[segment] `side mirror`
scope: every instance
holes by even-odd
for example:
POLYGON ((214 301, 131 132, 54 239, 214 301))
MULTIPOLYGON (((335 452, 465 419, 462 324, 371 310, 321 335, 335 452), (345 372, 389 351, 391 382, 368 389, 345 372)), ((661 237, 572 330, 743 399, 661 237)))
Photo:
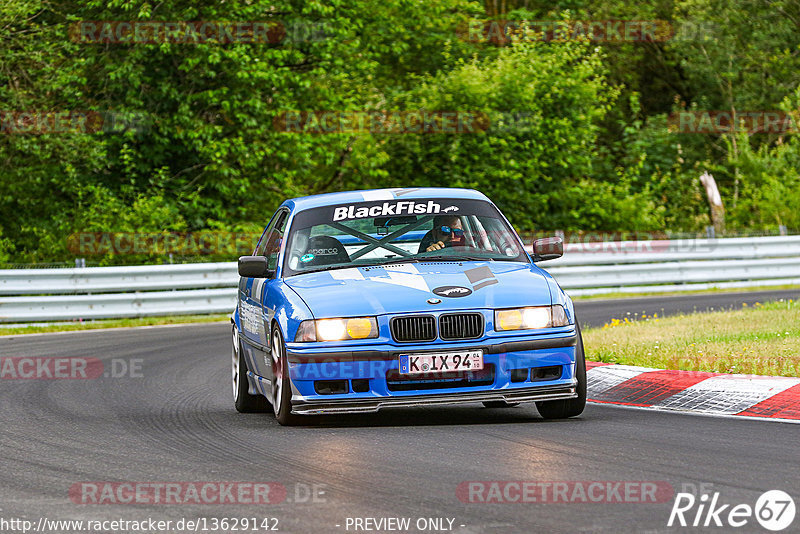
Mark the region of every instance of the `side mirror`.
POLYGON ((238 262, 238 272, 240 276, 248 278, 269 278, 275 273, 268 268, 267 258, 263 256, 240 256, 238 262))
POLYGON ((555 259, 563 256, 563 240, 559 237, 549 237, 535 240, 533 244, 534 261, 543 261, 555 259))

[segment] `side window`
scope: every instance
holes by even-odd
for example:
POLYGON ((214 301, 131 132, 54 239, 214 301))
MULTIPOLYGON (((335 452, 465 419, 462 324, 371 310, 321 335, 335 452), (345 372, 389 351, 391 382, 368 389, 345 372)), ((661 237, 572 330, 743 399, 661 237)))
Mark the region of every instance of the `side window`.
POLYGON ((282 212, 283 211, 279 209, 271 218, 257 243, 253 253, 254 256, 263 255, 264 246, 266 245, 267 237, 271 232, 275 224, 279 218, 282 212))
POLYGON ((278 257, 283 241, 285 227, 288 219, 288 212, 284 210, 277 214, 274 220, 274 226, 266 232, 265 236, 263 236, 255 254, 268 257, 268 267, 276 270, 278 257))

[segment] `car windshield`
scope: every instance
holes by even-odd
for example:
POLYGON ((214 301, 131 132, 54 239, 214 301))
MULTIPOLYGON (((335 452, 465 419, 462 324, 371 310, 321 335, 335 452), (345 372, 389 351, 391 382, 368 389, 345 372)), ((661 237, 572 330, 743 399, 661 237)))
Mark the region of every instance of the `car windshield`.
POLYGON ((313 271, 394 263, 448 260, 517 261, 529 261, 516 235, 493 205, 487 201, 452 199, 397 199, 392 201, 336 205, 302 211, 296 215, 291 225, 284 263, 284 273, 288 276, 313 271))

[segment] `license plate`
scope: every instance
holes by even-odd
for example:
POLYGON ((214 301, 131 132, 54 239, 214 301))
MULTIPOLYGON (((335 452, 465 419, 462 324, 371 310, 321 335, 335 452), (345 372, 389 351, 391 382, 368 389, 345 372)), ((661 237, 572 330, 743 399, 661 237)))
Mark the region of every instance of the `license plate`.
POLYGON ((483 369, 483 353, 480 349, 471 351, 415 354, 399 355, 399 373, 408 375, 463 371, 477 371, 483 369))

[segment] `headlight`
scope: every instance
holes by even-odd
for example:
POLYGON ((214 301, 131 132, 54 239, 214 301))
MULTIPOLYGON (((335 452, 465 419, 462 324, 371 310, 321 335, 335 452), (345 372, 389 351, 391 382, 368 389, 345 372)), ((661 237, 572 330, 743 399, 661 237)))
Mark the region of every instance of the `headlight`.
POLYGON ((377 338, 378 332, 376 317, 361 317, 359 318, 337 318, 313 320, 306 320, 301 323, 295 337, 296 342, 332 341, 377 338))
POLYGON ((567 326, 569 323, 563 306, 559 305, 547 306, 531 307, 501 310, 496 310, 494 317, 494 327, 496 331, 502 331, 532 329, 567 326))

